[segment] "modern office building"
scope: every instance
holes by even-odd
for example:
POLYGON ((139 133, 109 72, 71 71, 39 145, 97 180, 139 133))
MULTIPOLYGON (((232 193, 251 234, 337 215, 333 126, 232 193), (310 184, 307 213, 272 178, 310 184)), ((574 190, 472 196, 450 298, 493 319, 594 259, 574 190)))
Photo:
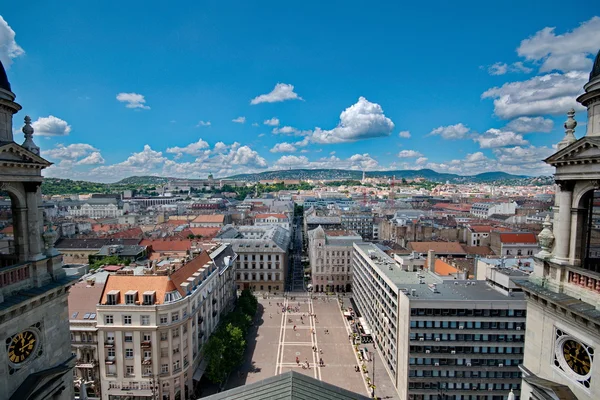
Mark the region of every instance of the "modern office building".
POLYGON ((555 179, 556 185, 554 228, 547 217, 544 223, 545 228, 539 235, 541 251, 535 258, 534 271, 528 280, 519 281, 528 298, 527 331, 523 373, 523 399, 556 399, 558 393, 582 400, 600 399, 600 369, 594 355, 600 348, 600 230, 597 222, 600 211, 600 51, 596 57, 584 94, 576 99, 588 109, 587 133, 577 140, 574 133, 577 124, 574 118, 575 110, 570 110, 565 125, 565 138, 557 144, 558 151, 544 161, 550 165, 556 167, 555 179))
POLYGON ((102 400, 155 399, 169 400, 189 398, 203 373, 201 348, 217 326, 222 312, 231 309, 235 297, 234 270, 236 255, 228 244, 221 244, 201 253, 189 262, 167 265, 159 269, 154 268, 145 275, 110 275, 106 281, 97 309, 97 319, 102 400))
POLYGON ((34 399, 73 400, 72 370, 75 360, 71 353, 67 305, 68 288, 73 282, 67 277, 62 265, 62 257, 53 247, 56 234, 52 229, 44 229, 44 221, 41 190, 42 170, 50 166, 50 162, 40 157, 40 150, 33 141, 34 130, 27 115, 22 130, 25 137, 21 145, 16 143, 13 136, 12 116, 22 108, 16 101, 4 69, 0 61, 0 182, 2 190, 10 199, 10 211, 13 228, 13 239, 0 255, 0 371, 0 399, 21 400, 34 399))
POLYGON ((321 226, 308 232, 308 250, 311 269, 312 285, 313 291, 318 292, 350 292, 352 289, 352 270, 351 266, 353 243, 362 242, 362 238, 355 233, 342 230, 324 230, 321 226))
POLYGON ((445 279, 427 270, 408 271, 403 269, 375 245, 367 243, 354 243, 353 248, 353 297, 359 312, 370 329, 373 340, 399 395, 402 400, 434 400, 438 399, 493 400, 506 398, 510 390, 518 399, 521 382, 521 375, 518 366, 522 362, 525 333, 526 303, 522 293, 506 295, 481 282, 445 279))

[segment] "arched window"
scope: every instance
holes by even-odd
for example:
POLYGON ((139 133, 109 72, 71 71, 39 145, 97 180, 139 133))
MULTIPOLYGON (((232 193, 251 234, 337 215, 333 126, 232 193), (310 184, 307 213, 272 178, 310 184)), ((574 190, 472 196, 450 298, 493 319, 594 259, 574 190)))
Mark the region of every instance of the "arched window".
POLYGON ((580 252, 583 268, 596 272, 600 272, 600 190, 591 190, 582 198, 581 205, 585 210, 585 217, 582 231, 578 233, 578 239, 578 243, 581 248, 580 252))

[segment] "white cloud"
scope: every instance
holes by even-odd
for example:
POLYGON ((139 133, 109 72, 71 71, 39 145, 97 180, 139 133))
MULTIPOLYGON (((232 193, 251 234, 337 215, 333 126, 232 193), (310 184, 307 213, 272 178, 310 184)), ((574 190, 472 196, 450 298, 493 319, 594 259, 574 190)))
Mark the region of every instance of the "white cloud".
POLYGON ((462 139, 466 137, 470 130, 470 129, 461 123, 447 126, 441 126, 431 131, 429 135, 438 135, 445 139, 450 140, 462 139))
POLYGON ((211 126, 211 122, 209 121, 201 121, 203 120, 199 121, 197 125, 196 126, 196 127, 207 126, 211 126))
POLYGON ((415 158, 420 157, 423 155, 419 152, 414 150, 403 150, 398 153, 398 157, 401 158, 415 158))
POLYGON ((494 113, 499 117, 505 119, 512 119, 520 116, 558 114, 564 113, 571 108, 578 110, 584 109, 575 99, 588 79, 587 72, 569 72, 564 74, 554 73, 534 77, 525 81, 509 82, 500 87, 495 87, 488 90, 481 95, 482 99, 489 98, 494 99, 494 113))
POLYGON ((222 153, 226 151, 229 147, 225 143, 221 142, 217 142, 214 147, 213 149, 213 153, 222 153))
POLYGON ((529 38, 523 40, 517 50, 518 55, 525 58, 530 61, 541 62, 540 72, 546 72, 556 70, 566 72, 575 70, 582 71, 589 71, 593 61, 587 56, 594 55, 598 50, 598 45, 600 42, 600 17, 595 16, 571 31, 566 33, 557 35, 554 27, 546 27, 539 31, 529 38))
POLYGON ((426 157, 420 157, 414 162, 418 165, 421 165, 426 163, 428 160, 428 158, 426 157))
POLYGON ((367 99, 361 96, 355 104, 349 107, 340 114, 340 121, 337 127, 331 130, 323 130, 317 127, 313 132, 311 136, 311 141, 317 143, 329 144, 334 143, 355 142, 354 141, 379 137, 385 137, 390 135, 394 128, 394 123, 384 115, 382 107, 378 104, 369 102, 367 99))
POLYGON ((116 99, 120 102, 126 103, 126 108, 141 109, 150 109, 150 106, 145 105, 146 101, 144 95, 136 93, 126 93, 122 92, 122 93, 117 94, 116 99))
POLYGON ((231 149, 229 154, 226 157, 227 165, 239 165, 261 167, 266 167, 267 165, 266 160, 248 146, 245 145, 235 149, 233 148, 231 149))
POLYGON ((298 94, 294 92, 294 86, 290 84, 281 83, 277 83, 274 89, 269 93, 260 95, 251 100, 250 104, 254 105, 262 103, 269 103, 280 102, 288 100, 303 100, 298 94))
POLYGON ((47 116, 49 117, 40 117, 31 124, 34 129, 34 134, 40 136, 68 136, 71 130, 71 126, 65 121, 52 115, 47 116))
POLYGON ((468 162, 476 162, 483 161, 487 160, 487 157, 481 152, 477 152, 475 153, 469 154, 465 157, 465 161, 468 162))
POLYGON ((506 129, 520 133, 544 132, 545 133, 550 132, 553 128, 553 121, 550 119, 546 119, 542 117, 520 117, 516 119, 511 121, 506 125, 506 129))
POLYGON ((403 131, 399 132, 399 137, 402 138, 410 138, 411 136, 410 132, 408 131, 403 131))
POLYGON ((0 16, 0 60, 6 69, 10 68, 13 59, 18 57, 24 54, 26 52, 15 42, 15 33, 14 31, 3 18, 4 17, 0 16))
POLYGON ((276 169, 303 168, 312 169, 319 169, 323 168, 332 169, 372 170, 378 168, 378 162, 368 154, 356 154, 344 160, 332 155, 329 157, 325 157, 311 162, 306 156, 283 156, 275 162, 274 167, 276 169))
POLYGON ((233 119, 232 122, 237 123, 244 124, 246 122, 246 118, 244 116, 240 116, 240 117, 233 119))
POLYGON ((252 123, 253 128, 254 127, 256 127, 261 126, 257 123, 256 122, 252 123))
POLYGON ((289 143, 285 142, 281 142, 283 143, 277 143, 270 151, 270 152, 275 153, 289 153, 296 152, 297 148, 293 145, 289 143))
POLYGON ((208 148, 209 144, 205 141, 200 138, 198 141, 190 144, 184 147, 179 147, 177 146, 166 149, 166 152, 176 154, 180 157, 184 154, 195 156, 198 156, 204 153, 203 150, 208 148))
POLYGON ((530 146, 528 147, 517 146, 509 148, 502 148, 494 149, 493 151, 499 163, 510 165, 539 164, 542 164, 542 160, 554 153, 554 149, 544 146, 540 147, 530 146))
POLYGON ((259 139, 261 137, 263 137, 267 134, 264 133, 262 133, 258 135, 259 139))
POLYGON ((272 133, 275 134, 296 135, 308 134, 311 132, 307 131, 302 131, 290 126, 284 126, 282 127, 277 127, 272 129, 272 133))
POLYGON ((530 73, 533 69, 525 66, 522 62, 516 62, 512 64, 502 63, 503 62, 498 62, 488 67, 488 73, 491 75, 503 75, 509 72, 514 73, 530 73))
POLYGON ((277 126, 280 124, 280 120, 279 119, 274 117, 274 118, 269 119, 264 121, 263 124, 266 125, 273 126, 277 126))
POLYGON ((80 165, 95 165, 104 164, 105 162, 104 158, 102 157, 100 152, 96 151, 94 152, 93 152, 88 156, 82 159, 75 164, 80 165))
POLYGON ((478 135, 474 135, 473 140, 476 142, 478 142, 481 148, 494 148, 507 146, 512 145, 527 145, 528 143, 522 136, 511 131, 505 131, 497 129, 488 129, 485 133, 478 135))
POLYGON ((93 152, 97 152, 99 150, 88 144, 82 143, 74 143, 66 146, 62 144, 57 144, 53 149, 47 150, 42 150, 42 156, 46 158, 52 159, 67 160, 74 161, 87 156, 93 152))

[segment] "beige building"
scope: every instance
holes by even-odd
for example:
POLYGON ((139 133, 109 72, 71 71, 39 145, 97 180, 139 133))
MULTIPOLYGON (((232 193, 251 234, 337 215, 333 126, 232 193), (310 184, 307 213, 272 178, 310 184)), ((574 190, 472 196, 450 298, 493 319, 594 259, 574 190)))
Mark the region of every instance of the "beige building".
POLYGON ((11 214, 14 231, 14 242, 0 256, 0 369, 0 399, 21 400, 34 399, 73 400, 72 368, 74 364, 69 337, 67 298, 68 290, 71 283, 62 267, 62 258, 53 247, 56 234, 51 228, 45 231, 41 196, 42 170, 52 164, 39 156, 40 150, 33 141, 33 130, 30 117, 26 116, 23 131, 25 139, 21 146, 14 142, 11 117, 22 108, 16 102, 4 69, 0 61, 0 176, 1 190, 9 195, 11 203, 11 214))
POLYGON ((232 308, 236 293, 234 283, 234 269, 236 255, 228 244, 214 245, 209 251, 204 251, 192 260, 177 265, 173 264, 145 275, 112 275, 108 277, 97 308, 99 353, 103 400, 152 399, 172 400, 191 396, 204 371, 201 349, 218 324, 222 313, 232 308))
POLYGON ((545 228, 539 235, 541 252, 537 254, 534 265, 534 271, 529 280, 519 282, 528 297, 527 337, 523 367, 523 399, 555 399, 560 394, 563 398, 589 400, 600 398, 600 366, 596 356, 600 349, 600 229, 599 221, 600 213, 600 52, 596 57, 589 82, 584 86, 585 92, 576 100, 588 109, 587 133, 579 139, 575 139, 574 132, 577 124, 574 119, 575 111, 571 110, 565 123, 566 135, 558 145, 558 151, 544 161, 550 165, 556 167, 555 178, 557 191, 555 205, 554 228, 547 218, 544 224, 545 228))
POLYGON ((352 254, 352 244, 362 242, 362 237, 356 233, 343 230, 325 230, 320 226, 315 229, 308 232, 308 250, 311 270, 312 284, 313 291, 318 292, 348 292, 352 291, 352 268, 351 264, 352 254))
POLYGON ((213 240, 224 243, 230 243, 238 257, 236 264, 236 283, 238 289, 250 288, 256 291, 281 292, 285 290, 288 264, 288 250, 290 243, 290 232, 278 226, 242 226, 234 227, 228 224, 213 240))

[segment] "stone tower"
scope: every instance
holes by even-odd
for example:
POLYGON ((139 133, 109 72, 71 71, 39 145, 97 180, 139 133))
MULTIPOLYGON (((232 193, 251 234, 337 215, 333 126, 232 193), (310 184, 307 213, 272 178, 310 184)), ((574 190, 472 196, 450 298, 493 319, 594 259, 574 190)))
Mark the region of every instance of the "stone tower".
POLYGON ((574 118, 575 111, 570 109, 565 126, 565 138, 557 145, 558 151, 546 159, 546 163, 555 167, 556 194, 553 230, 548 218, 539 237, 542 250, 536 257, 533 274, 526 280, 519 282, 528 298, 523 374, 523 386, 521 395, 523 399, 569 399, 590 400, 600 398, 600 51, 596 57, 589 81, 584 87, 585 92, 576 100, 588 109, 587 133, 577 140, 574 134, 577 124, 574 118))
POLYGON ((16 101, 4 69, 0 61, 0 190, 11 199, 12 220, 14 239, 5 241, 0 252, 0 399, 20 400, 27 399, 73 399, 72 369, 74 362, 71 355, 67 301, 68 288, 71 282, 65 275, 62 265, 62 258, 53 247, 55 233, 50 227, 45 231, 40 187, 43 179, 42 170, 52 164, 39 156, 39 149, 33 141, 33 129, 29 116, 24 118, 25 123, 22 129, 26 140, 20 145, 14 142, 12 127, 13 115, 22 108, 16 101))

